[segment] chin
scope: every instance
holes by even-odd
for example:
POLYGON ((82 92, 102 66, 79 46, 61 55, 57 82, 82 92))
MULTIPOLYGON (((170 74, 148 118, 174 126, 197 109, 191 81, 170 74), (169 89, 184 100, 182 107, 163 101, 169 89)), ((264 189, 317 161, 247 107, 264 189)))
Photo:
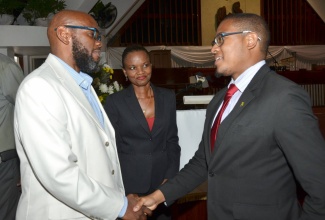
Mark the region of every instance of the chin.
POLYGON ((96 57, 93 56, 92 58, 95 63, 99 64, 100 58, 101 57, 95 56, 96 57))

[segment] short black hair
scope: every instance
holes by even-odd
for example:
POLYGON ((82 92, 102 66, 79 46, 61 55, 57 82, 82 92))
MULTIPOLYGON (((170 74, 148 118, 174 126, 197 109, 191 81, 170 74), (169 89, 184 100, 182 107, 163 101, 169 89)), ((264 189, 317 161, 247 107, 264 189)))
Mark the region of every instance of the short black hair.
POLYGON ((141 45, 135 44, 133 45, 127 46, 123 52, 122 57, 122 66, 124 69, 124 62, 127 55, 132 52, 139 51, 144 51, 148 56, 150 60, 150 56, 149 53, 146 48, 141 45))
POLYGON ((257 33, 257 34, 261 39, 261 48, 262 52, 266 54, 270 43, 270 31, 268 25, 264 19, 260 16, 252 13, 234 13, 226 16, 223 21, 230 20, 234 22, 233 26, 234 25, 237 29, 238 27, 238 31, 243 31, 248 30, 257 33))

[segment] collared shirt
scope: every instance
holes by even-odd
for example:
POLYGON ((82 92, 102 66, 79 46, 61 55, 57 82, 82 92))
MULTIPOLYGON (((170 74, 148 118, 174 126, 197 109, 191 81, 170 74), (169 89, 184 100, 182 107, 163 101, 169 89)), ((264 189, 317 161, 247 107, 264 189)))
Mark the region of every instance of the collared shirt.
MULTIPOLYGON (((236 80, 231 79, 230 83, 228 85, 228 89, 230 85, 231 84, 235 84, 238 89, 238 90, 231 98, 222 116, 221 121, 222 122, 229 114, 230 113, 248 85, 259 69, 266 63, 265 60, 263 60, 245 70, 236 80)), ((222 105, 222 102, 215 116, 215 119, 222 105)))
POLYGON ((8 150, 15 149, 14 126, 13 127, 14 112, 14 108, 16 97, 17 90, 24 77, 23 73, 21 69, 15 61, 8 57, 0 53, 0 141, 0 152, 8 150))
POLYGON ((68 69, 68 71, 72 77, 76 82, 82 90, 85 95, 91 106, 95 112, 100 123, 103 128, 104 128, 104 121, 103 114, 101 111, 97 101, 97 97, 95 97, 91 91, 91 84, 93 80, 88 74, 82 72, 78 73, 71 67, 63 61, 60 58, 56 57, 64 66, 67 71, 68 69))

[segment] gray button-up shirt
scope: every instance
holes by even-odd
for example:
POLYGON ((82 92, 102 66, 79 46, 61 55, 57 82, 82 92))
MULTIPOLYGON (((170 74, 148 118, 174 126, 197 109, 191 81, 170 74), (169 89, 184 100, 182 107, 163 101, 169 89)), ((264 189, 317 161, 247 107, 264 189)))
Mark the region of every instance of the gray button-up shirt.
POLYGON ((0 152, 7 151, 5 150, 15 149, 15 144, 13 123, 14 113, 14 108, 16 95, 19 85, 22 81, 24 77, 22 70, 19 66, 15 61, 8 57, 0 53, 0 152))

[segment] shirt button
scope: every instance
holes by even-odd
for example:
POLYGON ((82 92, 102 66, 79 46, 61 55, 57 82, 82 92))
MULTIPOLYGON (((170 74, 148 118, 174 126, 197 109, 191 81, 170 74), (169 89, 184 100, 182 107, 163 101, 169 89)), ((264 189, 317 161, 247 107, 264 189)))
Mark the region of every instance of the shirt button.
POLYGON ((108 147, 109 146, 109 142, 105 142, 105 146, 108 147))
POLYGON ((113 169, 111 173, 112 173, 113 176, 114 174, 114 170, 113 169))

